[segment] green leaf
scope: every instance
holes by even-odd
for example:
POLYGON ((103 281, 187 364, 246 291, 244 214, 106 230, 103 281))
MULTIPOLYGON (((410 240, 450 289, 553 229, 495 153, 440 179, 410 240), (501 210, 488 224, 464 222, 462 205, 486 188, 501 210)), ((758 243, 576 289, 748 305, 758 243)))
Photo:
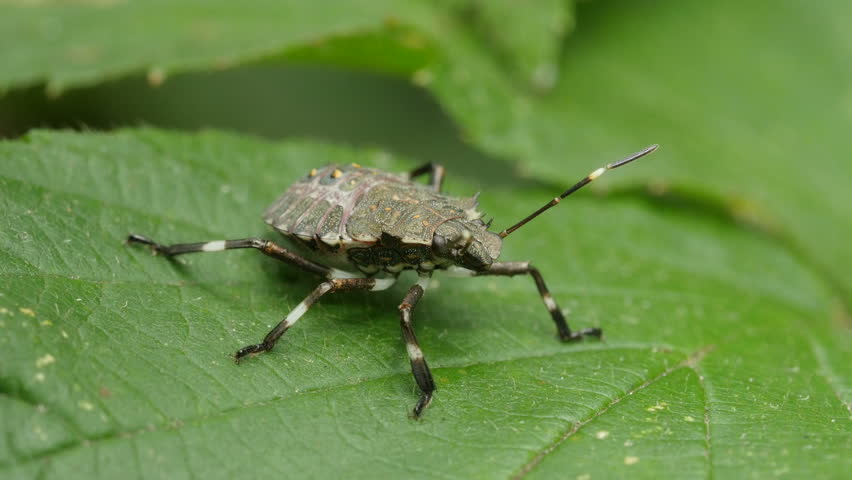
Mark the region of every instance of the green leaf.
POLYGON ((10 2, 0 5, 0 40, 5 45, 14 45, 20 38, 27 38, 26 44, 3 50, 0 56, 5 67, 0 74, 0 89, 47 81, 49 94, 59 94, 66 88, 99 82, 132 72, 147 71, 151 82, 157 84, 169 74, 180 71, 217 69, 280 54, 286 48, 302 46, 329 37, 381 30, 387 25, 393 25, 397 9, 415 18, 431 13, 417 2, 408 2, 400 8, 394 2, 370 1, 336 1, 333 8, 318 2, 260 0, 238 3, 225 0, 192 0, 177 2, 166 0, 128 0, 113 2, 86 1, 69 3, 54 2, 38 5, 28 5, 24 2, 10 2))
MULTIPOLYGON (((127 475, 219 478, 240 475, 297 477, 376 476, 505 477, 517 474, 552 477, 766 477, 772 475, 842 477, 850 466, 850 332, 832 321, 831 296, 818 276, 776 241, 715 216, 657 206, 639 196, 577 197, 506 239, 503 259, 535 261, 575 327, 604 326, 607 341, 561 345, 530 278, 438 279, 414 313, 415 328, 438 384, 437 398, 420 422, 406 416, 417 397, 399 332, 396 307, 412 277, 387 292, 342 294, 321 300, 271 352, 236 366, 229 357, 239 347, 258 340, 319 281, 251 251, 190 255, 173 263, 122 243, 127 232, 145 233, 166 243, 268 235, 258 215, 289 183, 319 164, 356 162, 401 172, 415 165, 378 151, 355 151, 312 143, 270 143, 212 132, 188 136, 146 129, 107 134, 35 132, 20 140, 0 143, 0 376, 0 469, 5 477, 112 478, 127 475)), ((553 196, 546 186, 511 187, 496 183, 482 194, 483 209, 504 226, 553 196)), ((474 189, 449 172, 448 192, 467 197, 474 189)))
MULTIPOLYGON (((553 87, 557 81, 559 53, 563 37, 573 26, 573 0, 442 0, 445 5, 465 24, 469 24, 479 43, 493 51, 498 64, 519 81, 518 85, 523 89, 530 87, 539 91, 546 91, 553 87)), ((434 31, 436 40, 447 52, 448 58, 453 59, 453 43, 440 41, 441 31, 434 31)), ((488 55, 484 48, 478 55, 488 55)), ((442 24, 443 32, 450 26, 442 24)), ((418 24, 417 19, 411 19, 413 23, 418 24)))
POLYGON ((423 55, 423 49, 434 45, 451 51, 452 44, 441 39, 446 32, 450 38, 471 33, 482 45, 477 54, 496 58, 522 85, 549 90, 556 79, 558 48, 565 32, 573 26, 572 1, 560 0, 532 2, 463 0, 389 2, 338 1, 331 7, 317 2, 252 0, 238 4, 224 0, 191 0, 179 2, 164 0, 127 0, 114 2, 85 1, 68 4, 50 2, 34 4, 12 1, 0 5, 0 41, 11 46, 19 38, 27 38, 27 44, 0 52, 0 58, 6 67, 0 74, 0 88, 11 88, 47 81, 49 93, 58 94, 67 88, 95 83, 124 74, 147 70, 152 84, 162 82, 166 74, 183 71, 215 69, 275 57, 286 51, 289 60, 324 60, 343 65, 358 65, 405 75, 432 63, 435 59, 423 55))
POLYGON ((651 190, 712 198, 739 219, 773 233, 814 264, 833 283, 848 309, 852 295, 852 217, 848 210, 852 148, 847 132, 852 117, 850 49, 852 34, 840 21, 852 14, 849 2, 708 2, 699 0, 640 2, 623 0, 585 3, 578 11, 579 29, 567 39, 556 88, 548 95, 533 95, 508 83, 488 61, 471 62, 460 48, 448 53, 450 75, 440 76, 430 87, 475 145, 493 155, 520 160, 522 172, 564 184, 576 180, 576 169, 564 167, 581 163, 591 169, 655 142, 663 145, 659 153, 614 179, 612 185, 633 187, 644 184, 651 190))

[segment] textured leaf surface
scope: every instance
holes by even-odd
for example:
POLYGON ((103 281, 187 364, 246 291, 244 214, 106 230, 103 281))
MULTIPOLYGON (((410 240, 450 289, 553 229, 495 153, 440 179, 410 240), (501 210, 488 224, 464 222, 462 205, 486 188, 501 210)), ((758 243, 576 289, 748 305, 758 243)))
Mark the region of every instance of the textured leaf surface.
MULTIPOLYGON (((440 279, 415 312, 416 329, 438 383, 437 399, 421 422, 406 417, 416 398, 395 311, 406 285, 378 294, 351 293, 325 299, 305 316, 274 351, 237 366, 228 357, 237 347, 256 341, 306 294, 317 281, 250 251, 195 255, 174 263, 121 243, 128 230, 168 241, 197 241, 267 234, 258 214, 288 183, 320 163, 353 161, 399 171, 414 165, 378 152, 359 152, 306 143, 268 143, 214 133, 180 135, 151 130, 129 130, 112 134, 32 133, 24 139, 0 144, 0 384, 0 414, 6 434, 0 438, 0 468, 4 477, 109 478, 126 475, 217 478, 234 477, 249 469, 254 476, 332 477, 344 471, 353 477, 418 475, 457 478, 527 475, 552 478, 743 476, 840 477, 850 468, 850 335, 832 321, 830 301, 819 278, 773 240, 714 217, 661 209, 638 197, 593 198, 583 194, 508 239, 503 258, 535 261, 575 326, 602 325, 607 342, 561 345, 529 279, 440 279)), ((483 193, 483 207, 503 226, 552 196, 551 188, 496 187, 483 193)), ((448 187, 454 194, 469 195, 474 189, 450 175, 448 187)))

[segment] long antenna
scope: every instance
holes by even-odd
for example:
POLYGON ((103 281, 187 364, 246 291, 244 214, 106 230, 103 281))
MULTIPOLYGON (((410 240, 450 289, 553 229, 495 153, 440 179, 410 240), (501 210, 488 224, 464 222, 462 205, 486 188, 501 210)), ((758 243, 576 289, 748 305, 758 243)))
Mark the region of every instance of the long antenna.
POLYGON ((641 151, 635 153, 624 159, 610 163, 603 167, 597 169, 561 194, 516 224, 504 230, 498 234, 502 238, 504 238, 547 210, 559 204, 561 200, 575 192, 602 175, 607 171, 627 164, 637 159, 654 152, 660 145, 654 144, 641 151))

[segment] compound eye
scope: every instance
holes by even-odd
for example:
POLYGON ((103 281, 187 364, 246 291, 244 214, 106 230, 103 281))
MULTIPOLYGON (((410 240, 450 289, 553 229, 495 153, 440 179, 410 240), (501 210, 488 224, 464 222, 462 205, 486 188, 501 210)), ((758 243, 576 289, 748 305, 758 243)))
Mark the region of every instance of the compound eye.
POLYGON ((449 253, 447 240, 444 236, 438 235, 433 236, 432 248, 433 252, 439 255, 445 256, 449 253))

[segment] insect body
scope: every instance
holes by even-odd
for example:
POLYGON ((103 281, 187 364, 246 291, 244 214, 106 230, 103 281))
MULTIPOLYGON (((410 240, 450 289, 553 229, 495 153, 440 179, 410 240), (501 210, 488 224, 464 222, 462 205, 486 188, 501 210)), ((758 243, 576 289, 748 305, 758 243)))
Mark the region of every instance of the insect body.
POLYGON ((342 268, 355 269, 367 275, 380 273, 395 274, 405 269, 414 269, 422 273, 455 265, 477 269, 492 263, 499 255, 502 238, 496 233, 489 232, 478 211, 476 198, 462 200, 439 194, 437 186, 440 182, 441 166, 428 166, 438 172, 435 187, 412 183, 407 175, 396 175, 358 165, 340 166, 332 165, 321 169, 315 169, 288 189, 264 214, 265 221, 285 236, 304 244, 311 250, 322 255, 326 263, 342 268), (453 251, 463 247, 465 255, 452 255, 453 251))
POLYGON ((539 271, 528 262, 498 262, 503 239, 517 229, 609 170, 621 166, 656 150, 655 144, 622 160, 598 169, 518 223, 498 233, 489 231, 490 225, 482 221, 476 198, 458 199, 440 193, 444 170, 441 166, 429 163, 402 176, 353 164, 346 166, 332 165, 312 170, 293 185, 265 211, 264 220, 293 243, 306 247, 304 256, 266 240, 253 238, 170 245, 162 245, 144 236, 131 234, 127 242, 150 245, 155 252, 171 257, 179 254, 250 248, 325 278, 321 283, 257 344, 246 346, 236 352, 235 360, 272 349, 281 336, 323 295, 334 292, 356 290, 384 290, 393 285, 402 270, 415 270, 420 278, 408 291, 399 307, 401 327, 414 377, 421 392, 413 413, 418 418, 430 402, 436 386, 412 328, 411 313, 427 288, 432 274, 437 270, 468 276, 511 276, 525 274, 532 277, 563 341, 579 340, 585 336, 601 337, 601 329, 592 327, 573 332, 548 290, 539 271), (428 185, 414 183, 412 179, 425 174, 431 177, 428 185))

